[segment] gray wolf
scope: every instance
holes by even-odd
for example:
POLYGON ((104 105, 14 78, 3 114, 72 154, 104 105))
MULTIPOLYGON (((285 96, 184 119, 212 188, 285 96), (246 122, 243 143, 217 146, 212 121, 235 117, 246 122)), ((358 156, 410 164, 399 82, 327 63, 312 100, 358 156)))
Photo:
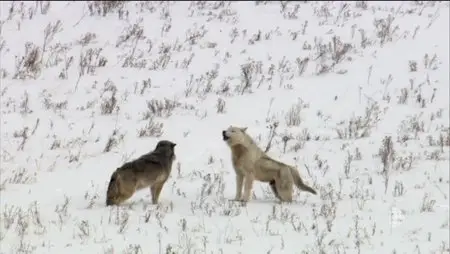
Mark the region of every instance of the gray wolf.
POLYGON ((137 191, 149 187, 150 189, 153 205, 158 203, 160 193, 171 172, 173 162, 176 158, 174 150, 176 144, 167 140, 163 140, 158 142, 155 149, 149 153, 145 154, 134 160, 125 163, 120 167, 115 170, 111 176, 108 186, 106 197, 106 206, 118 205, 128 199, 137 191))
POLYGON ((273 193, 281 202, 292 202, 293 187, 294 185, 301 190, 309 192, 315 195, 317 194, 315 190, 304 183, 297 170, 293 167, 278 161, 271 158, 263 152, 246 132, 247 128, 243 128, 234 126, 231 126, 227 129, 222 131, 222 137, 231 150, 232 164, 236 174, 236 194, 234 200, 246 202, 249 200, 254 181, 268 182, 273 193))

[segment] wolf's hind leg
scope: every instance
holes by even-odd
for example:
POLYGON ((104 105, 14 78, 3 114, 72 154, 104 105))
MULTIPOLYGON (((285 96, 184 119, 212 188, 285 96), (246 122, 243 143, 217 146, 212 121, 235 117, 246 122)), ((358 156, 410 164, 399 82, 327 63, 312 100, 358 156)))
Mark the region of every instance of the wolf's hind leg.
POLYGON ((109 197, 108 201, 108 205, 118 205, 122 203, 132 197, 135 191, 134 192, 134 188, 131 188, 131 185, 130 188, 119 188, 119 191, 114 195, 109 197))
POLYGON ((118 203, 118 204, 122 203, 132 197, 134 193, 134 191, 131 191, 127 192, 121 193, 121 195, 116 199, 118 203))
POLYGON ((292 198, 293 188, 294 182, 291 174, 289 170, 281 170, 279 175, 279 179, 275 181, 275 185, 278 192, 278 194, 281 200, 285 202, 292 202, 292 198))
POLYGON ((279 190, 281 189, 278 190, 279 195, 279 199, 284 202, 292 202, 292 188, 288 188, 284 189, 279 190))
POLYGON ((106 205, 108 206, 113 205, 118 205, 123 202, 130 198, 134 193, 135 191, 135 183, 132 181, 128 181, 124 178, 120 176, 115 172, 111 178, 110 182, 108 186, 107 195, 106 205))
POLYGON ((278 193, 278 191, 276 187, 276 183, 275 180, 271 180, 269 183, 269 185, 272 191, 276 198, 281 199, 278 193))

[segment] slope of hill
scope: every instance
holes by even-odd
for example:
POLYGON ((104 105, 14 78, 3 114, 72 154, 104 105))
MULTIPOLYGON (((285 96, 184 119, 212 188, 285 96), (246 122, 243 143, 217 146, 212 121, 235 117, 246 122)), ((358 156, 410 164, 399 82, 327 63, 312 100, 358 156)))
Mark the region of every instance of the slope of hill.
POLYGON ((362 253, 449 253, 449 52, 449 2, 443 2, 136 2, 89 1, 85 2, 3 2, 1 6, 0 72, 1 78, 1 212, 0 227, 1 253, 362 253), (255 183, 252 199, 245 207, 233 202, 235 179, 228 149, 221 139, 221 131, 230 125, 247 126, 249 133, 270 156, 297 167, 307 182, 320 191, 317 197, 297 190, 292 204, 278 204, 266 184, 255 183), (105 192, 111 173, 121 164, 151 150, 161 138, 176 142, 177 160, 170 178, 162 191, 159 206, 151 205, 149 191, 138 192, 122 206, 105 208, 105 192))

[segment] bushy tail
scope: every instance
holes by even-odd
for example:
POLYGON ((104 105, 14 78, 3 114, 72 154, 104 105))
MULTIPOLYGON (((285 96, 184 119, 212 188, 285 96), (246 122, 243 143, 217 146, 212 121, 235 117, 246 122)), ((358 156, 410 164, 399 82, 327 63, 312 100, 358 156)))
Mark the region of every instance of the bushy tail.
POLYGON ((114 201, 119 191, 119 180, 118 182, 119 175, 117 171, 116 171, 112 174, 108 187, 106 197, 106 206, 114 205, 115 203, 114 201))
POLYGON ((292 176, 294 180, 295 185, 301 190, 309 192, 315 195, 318 193, 312 188, 305 184, 301 178, 297 170, 296 169, 291 167, 290 169, 291 171, 292 176))

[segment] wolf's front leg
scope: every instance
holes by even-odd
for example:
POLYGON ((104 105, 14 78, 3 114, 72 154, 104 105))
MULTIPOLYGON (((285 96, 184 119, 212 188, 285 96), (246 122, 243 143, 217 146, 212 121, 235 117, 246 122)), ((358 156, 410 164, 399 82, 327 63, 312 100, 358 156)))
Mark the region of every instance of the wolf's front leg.
POLYGON ((244 188, 244 192, 243 196, 242 201, 247 202, 249 201, 253 185, 254 179, 254 178, 253 174, 247 174, 245 177, 244 188))
POLYGON ((235 200, 237 201, 241 199, 244 177, 242 174, 238 173, 236 173, 236 187, 235 200))
POLYGON ((152 198, 152 204, 157 204, 158 202, 160 193, 164 184, 164 181, 163 183, 159 183, 155 184, 150 187, 152 198))

